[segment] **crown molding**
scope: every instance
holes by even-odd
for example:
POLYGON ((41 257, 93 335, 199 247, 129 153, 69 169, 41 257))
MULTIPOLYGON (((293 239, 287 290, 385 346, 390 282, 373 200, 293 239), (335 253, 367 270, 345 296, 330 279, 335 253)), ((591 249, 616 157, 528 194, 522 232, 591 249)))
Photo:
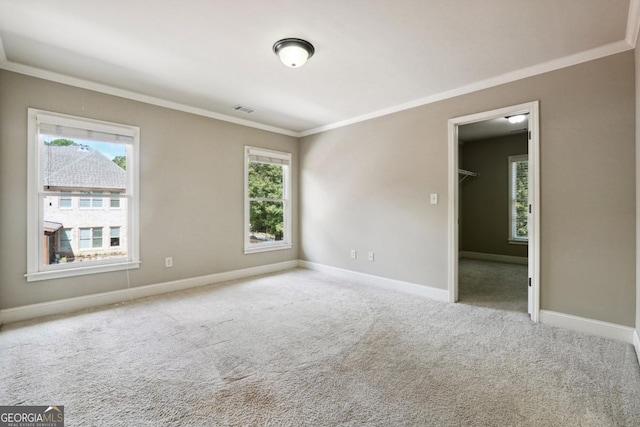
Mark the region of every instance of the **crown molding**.
POLYGON ((234 117, 204 109, 191 106, 155 97, 86 80, 65 75, 21 64, 0 60, 0 68, 14 72, 51 81, 124 98, 166 108, 211 118, 222 121, 271 132, 294 137, 299 137, 298 132, 259 123, 234 117))
POLYGON ((640 0, 630 0, 628 18, 626 36, 625 40, 632 48, 636 47, 638 36, 640 29, 640 0))
MULTIPOLYGON (((616 42, 536 65, 511 72, 454 89, 402 104, 331 124, 300 132, 298 136, 303 137, 319 133, 402 111, 482 90, 564 68, 634 49, 626 40, 616 42)), ((632 0, 639 3, 640 0, 632 0)))
POLYGON ((454 89, 341 121, 299 132, 234 117, 200 108, 134 92, 17 63, 7 61, 1 38, 0 41, 0 68, 10 71, 39 78, 158 106, 262 130, 293 137, 300 138, 369 120, 478 91, 579 64, 624 52, 634 48, 640 28, 640 0, 631 0, 628 21, 627 38, 622 40, 578 53, 497 76, 454 89))

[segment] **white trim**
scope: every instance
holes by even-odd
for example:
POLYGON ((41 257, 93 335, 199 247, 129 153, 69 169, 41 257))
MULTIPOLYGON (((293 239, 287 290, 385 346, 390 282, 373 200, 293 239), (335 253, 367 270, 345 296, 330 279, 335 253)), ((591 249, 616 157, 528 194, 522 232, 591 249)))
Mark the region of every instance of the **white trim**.
POLYGON ((299 136, 298 132, 259 123, 234 117, 204 109, 195 107, 151 96, 145 95, 131 91, 61 74, 9 61, 0 62, 0 69, 4 69, 10 71, 55 82, 124 98, 174 110, 211 118, 218 120, 289 136, 295 137, 299 136))
POLYGON ((638 361, 639 365, 640 363, 640 337, 637 330, 634 330, 633 335, 633 343, 638 361))
POLYGON ((634 344, 634 340, 633 335, 635 331, 634 328, 602 321, 546 310, 540 310, 540 322, 549 325, 586 333, 593 335, 625 342, 630 344, 634 344))
POLYGON ((530 137, 528 143, 529 167, 529 199, 532 206, 532 211, 529 216, 528 225, 529 239, 528 237, 529 276, 531 279, 531 287, 529 288, 528 301, 529 305, 528 310, 531 316, 532 321, 539 322, 541 275, 540 265, 541 259, 541 247, 540 243, 541 227, 540 165, 540 153, 539 102, 537 101, 531 104, 529 120, 529 127, 530 137))
POLYGON ((298 133, 299 138, 342 127, 406 110, 471 93, 557 70, 631 50, 633 48, 624 40, 612 43, 564 57, 549 61, 477 82, 448 91, 443 92, 384 109, 345 120, 304 131, 298 133))
POLYGON ((528 258, 526 257, 512 256, 496 254, 475 252, 471 251, 459 251, 459 258, 473 259, 507 263, 524 265, 528 265, 528 258))
POLYGON ((341 277, 348 280, 354 280, 366 282, 367 285, 371 285, 382 289, 400 292, 446 302, 448 301, 448 292, 445 290, 403 281, 381 277, 325 265, 302 260, 299 260, 299 267, 334 275, 341 277))
POLYGON ((449 296, 447 301, 454 303, 458 301, 458 270, 459 248, 459 184, 457 171, 459 166, 458 125, 452 120, 448 120, 448 227, 448 255, 447 270, 448 284, 447 284, 449 296), (456 177, 453 176, 453 171, 456 171, 456 177))
POLYGON ((532 212, 529 217, 529 276, 531 280, 531 285, 529 289, 529 305, 528 309, 532 322, 538 322, 539 310, 540 286, 539 282, 540 272, 540 218, 539 169, 540 165, 539 150, 539 101, 526 103, 450 119, 448 123, 448 201, 448 282, 449 302, 458 302, 458 263, 459 253, 458 230, 459 216, 458 149, 458 126, 495 118, 524 113, 529 113, 529 129, 531 136, 528 143, 529 167, 529 199, 532 206, 532 212))
MULTIPOLYGON (((86 266, 78 266, 68 267, 68 264, 60 265, 68 268, 53 269, 44 271, 29 273, 25 274, 27 281, 30 282, 55 279, 101 273, 135 269, 139 268, 141 263, 140 261, 128 261, 124 262, 115 262, 86 266)), ((82 249, 82 251, 91 252, 91 249, 82 249)), ((89 264, 84 262, 81 264, 89 264)))
POLYGON ((633 48, 635 48, 637 43, 638 35, 640 28, 640 0, 631 0, 629 6, 628 19, 627 23, 626 36, 625 41, 633 48))
MULTIPOLYGON (((27 221, 27 272, 25 276, 28 282, 137 268, 140 264, 139 251, 139 159, 140 127, 116 123, 47 111, 34 108, 27 108, 28 132, 27 221), (127 217, 128 231, 126 260, 104 260, 86 265, 72 263, 54 266, 42 265, 44 232, 42 216, 43 210, 43 178, 41 169, 42 143, 39 126, 43 123, 96 131, 129 136, 131 140, 120 142, 125 146, 128 160, 127 169, 127 217)), ((90 209, 106 209, 104 201, 105 196, 102 192, 100 197, 92 197, 98 193, 89 194, 92 206, 94 200, 99 199, 103 205, 99 208, 87 208, 90 209)))
POLYGON ((0 325, 8 323, 26 320, 44 316, 62 314, 99 306, 118 303, 125 301, 203 286, 264 274, 296 268, 298 264, 297 260, 243 269, 197 277, 119 290, 96 294, 59 300, 0 310, 0 325))
POLYGON ((290 249, 292 246, 292 199, 291 181, 293 162, 291 153, 249 146, 244 146, 244 185, 243 189, 244 193, 244 227, 243 231, 244 251, 244 255, 269 251, 290 249), (284 221, 283 228, 283 240, 259 244, 251 244, 250 239, 251 232, 250 227, 250 201, 248 188, 249 184, 249 167, 251 155, 255 155, 268 157, 283 160, 287 164, 279 165, 273 162, 272 164, 283 167, 283 193, 282 197, 284 221))

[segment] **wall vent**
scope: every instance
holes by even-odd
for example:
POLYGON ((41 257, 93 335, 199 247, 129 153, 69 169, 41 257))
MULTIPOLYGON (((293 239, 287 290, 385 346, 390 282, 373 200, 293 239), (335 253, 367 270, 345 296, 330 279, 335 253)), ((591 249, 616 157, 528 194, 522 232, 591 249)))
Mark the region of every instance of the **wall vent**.
POLYGON ((233 110, 249 114, 253 113, 255 111, 253 108, 247 107, 241 105, 237 105, 233 107, 233 110))

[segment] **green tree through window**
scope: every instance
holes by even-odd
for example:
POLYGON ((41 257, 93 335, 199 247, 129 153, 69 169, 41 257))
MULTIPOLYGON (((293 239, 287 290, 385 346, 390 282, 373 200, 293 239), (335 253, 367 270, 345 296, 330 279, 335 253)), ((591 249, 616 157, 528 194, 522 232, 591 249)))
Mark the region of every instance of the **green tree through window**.
POLYGON ((250 230, 253 235, 252 239, 259 241, 282 240, 284 229, 284 208, 282 199, 284 194, 283 167, 280 165, 269 164, 254 162, 250 162, 248 174, 248 194, 250 201, 250 230))
POLYGON ((528 237, 528 158, 526 154, 519 156, 512 156, 509 158, 510 164, 510 174, 511 178, 510 187, 511 208, 510 217, 510 240, 517 240, 526 241, 528 237))

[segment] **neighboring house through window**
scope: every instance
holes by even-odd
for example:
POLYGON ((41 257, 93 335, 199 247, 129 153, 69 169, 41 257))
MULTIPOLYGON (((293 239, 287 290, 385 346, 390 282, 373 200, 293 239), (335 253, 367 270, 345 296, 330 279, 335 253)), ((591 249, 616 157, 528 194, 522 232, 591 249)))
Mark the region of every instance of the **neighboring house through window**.
POLYGON ((291 247, 291 205, 290 194, 291 178, 290 174, 291 160, 291 154, 247 146, 245 150, 245 208, 244 217, 245 223, 244 250, 245 254, 273 250, 286 249, 291 247))
POLYGON ((509 156, 509 195, 510 199, 509 218, 509 243, 528 243, 528 211, 529 207, 528 196, 528 155, 509 156))
POLYGON ((30 281, 133 268, 139 266, 138 237, 138 182, 137 173, 139 128, 30 109, 29 110, 29 130, 28 269, 26 277, 30 281))

